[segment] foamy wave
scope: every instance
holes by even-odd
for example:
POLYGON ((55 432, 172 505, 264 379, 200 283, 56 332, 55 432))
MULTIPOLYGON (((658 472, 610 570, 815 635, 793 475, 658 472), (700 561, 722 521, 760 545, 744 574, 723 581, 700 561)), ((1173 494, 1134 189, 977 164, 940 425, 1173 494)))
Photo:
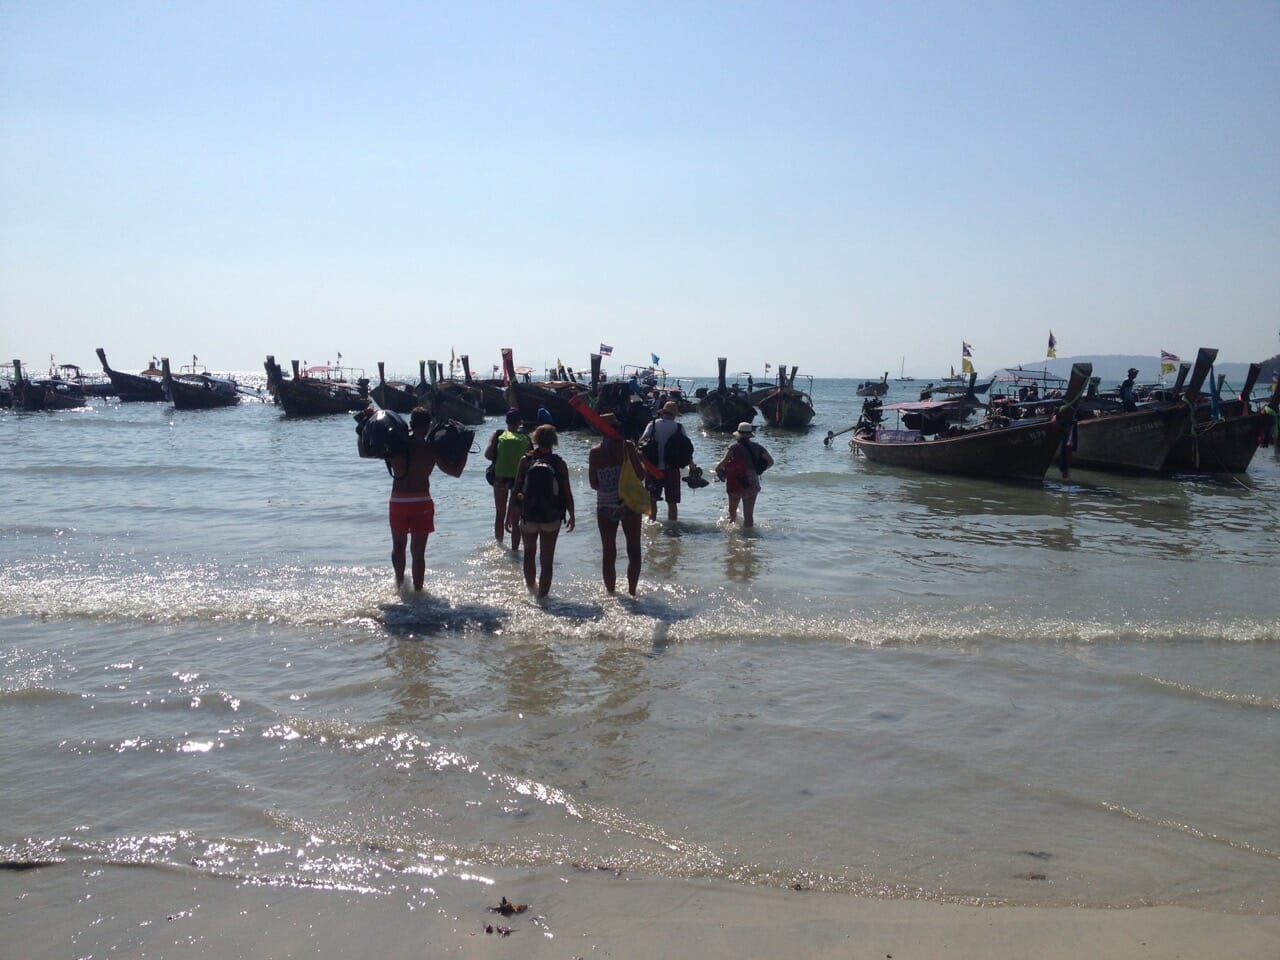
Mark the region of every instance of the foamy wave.
POLYGON ((321 627, 343 625, 410 635, 475 633, 505 636, 509 641, 563 639, 661 647, 673 643, 710 640, 833 641, 877 646, 902 644, 1174 642, 1188 640, 1252 643, 1280 641, 1280 629, 1274 620, 1243 617, 1192 620, 1120 619, 1037 615, 1012 599, 1006 609, 994 604, 940 605, 936 597, 903 598, 838 613, 802 611, 822 606, 797 597, 742 596, 734 583, 694 589, 675 582, 642 582, 641 597, 608 596, 596 580, 558 581, 552 598, 533 600, 511 564, 463 564, 457 570, 431 571, 425 594, 402 601, 388 583, 385 568, 329 566, 219 567, 215 564, 177 567, 158 561, 149 565, 107 572, 72 562, 16 565, 0 574, 0 613, 10 616, 168 623, 203 622, 321 627))

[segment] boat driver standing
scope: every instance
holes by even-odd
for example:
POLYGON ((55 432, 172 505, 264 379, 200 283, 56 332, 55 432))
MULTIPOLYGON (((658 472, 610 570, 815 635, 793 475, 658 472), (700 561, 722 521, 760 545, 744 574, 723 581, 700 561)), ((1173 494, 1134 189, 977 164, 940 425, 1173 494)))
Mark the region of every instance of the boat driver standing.
MULTIPOLYGON (((403 592, 404 588, 407 544, 412 557, 412 579, 414 592, 423 591, 425 575, 425 554, 428 537, 434 530, 434 505, 430 491, 430 475, 436 464, 436 454, 428 439, 431 417, 426 407, 418 406, 410 413, 410 430, 406 451, 384 457, 393 480, 389 506, 389 518, 392 540, 392 560, 397 590, 403 592)), ((377 453, 367 450, 363 434, 358 432, 358 451, 361 457, 382 457, 377 453)))
POLYGON ((1121 384, 1119 388, 1119 395, 1124 411, 1132 411, 1136 409, 1136 403, 1134 393, 1135 380, 1139 372, 1137 368, 1129 368, 1127 377, 1121 384))

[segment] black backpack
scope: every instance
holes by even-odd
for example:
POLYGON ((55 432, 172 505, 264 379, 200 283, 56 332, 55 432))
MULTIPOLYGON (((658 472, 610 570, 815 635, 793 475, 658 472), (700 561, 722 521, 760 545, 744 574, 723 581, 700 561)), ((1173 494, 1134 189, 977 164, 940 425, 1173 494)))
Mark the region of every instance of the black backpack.
POLYGON ((744 444, 747 448, 754 471, 758 476, 767 470, 771 464, 765 459, 763 448, 748 439, 744 444))
POLYGON ((683 426, 677 426, 676 432, 669 437, 664 448, 664 461, 666 466, 679 469, 690 465, 693 460, 693 445, 691 440, 684 431, 683 426))
POLYGON ((554 454, 548 457, 529 455, 522 492, 521 519, 537 522, 558 522, 562 520, 565 512, 562 500, 557 468, 561 458, 554 454))

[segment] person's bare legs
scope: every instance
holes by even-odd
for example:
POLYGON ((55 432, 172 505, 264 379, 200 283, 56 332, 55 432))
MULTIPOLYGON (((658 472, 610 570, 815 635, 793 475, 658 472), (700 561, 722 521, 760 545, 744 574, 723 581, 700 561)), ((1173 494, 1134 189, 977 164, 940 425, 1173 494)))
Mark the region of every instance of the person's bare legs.
MULTIPOLYGON (((414 589, 420 592, 424 589, 425 569, 425 553, 429 534, 413 534, 410 543, 410 549, 412 560, 412 574, 414 589)), ((401 579, 403 579, 403 548, 402 546, 401 563, 401 579)))
MULTIPOLYGON (((504 545, 506 537, 505 521, 510 491, 498 481, 494 483, 493 491, 495 511, 494 536, 499 545, 504 545)), ((518 529, 511 532, 512 550, 516 549, 518 543, 519 533, 518 529)))
POLYGON ((535 569, 538 535, 536 530, 522 532, 523 550, 523 557, 522 564, 525 582, 530 591, 536 591, 536 580, 535 569))
POLYGON ((597 513, 597 521, 602 547, 602 577, 606 590, 610 595, 616 592, 616 560, 617 550, 616 541, 618 526, 618 521, 609 519, 597 513))
POLYGON ((744 492, 742 496, 742 507, 744 524, 744 528, 749 528, 753 526, 754 506, 758 492, 757 490, 744 492))
POLYGON ((549 532, 541 532, 538 537, 540 558, 538 589, 538 597, 544 597, 548 595, 553 575, 553 567, 555 550, 559 532, 559 528, 549 532))
POLYGON ((740 495, 736 493, 730 493, 728 496, 728 518, 732 524, 737 521, 737 514, 740 495))
POLYGON ((392 531, 393 548, 391 556, 397 590, 402 589, 404 585, 406 557, 406 547, 408 540, 408 531, 392 531))
POLYGON ((621 522, 625 538, 628 561, 627 570, 628 587, 630 595, 635 597, 641 568, 641 518, 634 514, 628 514, 621 522))

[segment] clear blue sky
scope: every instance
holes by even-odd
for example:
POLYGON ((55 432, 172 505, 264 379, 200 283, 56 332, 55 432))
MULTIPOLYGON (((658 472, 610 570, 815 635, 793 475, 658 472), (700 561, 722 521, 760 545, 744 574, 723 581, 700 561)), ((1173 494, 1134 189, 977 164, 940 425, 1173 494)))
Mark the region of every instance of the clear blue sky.
POLYGON ((817 376, 877 374, 886 369, 930 377, 959 362, 961 340, 971 342, 978 370, 1041 358, 1051 328, 1062 355, 1192 353, 1199 344, 1219 346, 1222 360, 1256 360, 1280 349, 1280 2, 524 3, 0 2, 0 359, 92 363, 99 344, 123 370, 141 367, 153 354, 198 355, 214 369, 259 369, 264 355, 415 369, 418 360, 466 352, 483 368, 511 345, 518 363, 582 365, 602 340, 615 346, 611 367, 659 356, 670 373, 711 371, 722 354, 736 371, 784 361, 817 376))

